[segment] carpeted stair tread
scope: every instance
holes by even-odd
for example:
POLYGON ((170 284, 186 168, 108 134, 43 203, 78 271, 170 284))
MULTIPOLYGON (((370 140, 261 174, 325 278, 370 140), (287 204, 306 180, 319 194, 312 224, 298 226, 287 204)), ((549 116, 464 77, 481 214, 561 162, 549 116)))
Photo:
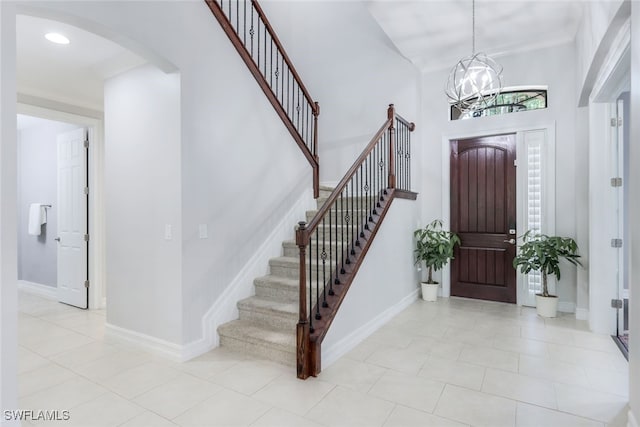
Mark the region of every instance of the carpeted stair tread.
POLYGON ((266 313, 273 313, 277 315, 290 316, 296 317, 298 313, 298 304, 291 302, 282 302, 258 296, 253 296, 238 302, 238 309, 251 310, 266 313))
POLYGON ((264 286, 286 288, 293 288, 298 289, 300 280, 281 276, 271 275, 262 276, 254 279, 254 285, 259 286, 264 286))
POLYGON ((296 308, 299 301, 299 279, 285 277, 278 275, 267 275, 255 279, 254 283, 256 290, 256 296, 266 299, 278 301, 285 303, 296 303, 296 308))
MULTIPOLYGON (((240 319, 220 325, 217 330, 220 337, 220 345, 238 351, 271 360, 291 366, 295 366, 296 356, 296 324, 298 320, 299 290, 299 249, 293 239, 282 242, 283 256, 269 259, 270 274, 255 278, 254 283, 256 295, 237 302, 240 319)), ((333 242, 326 242, 324 246, 337 247, 343 244, 337 236, 336 230, 341 231, 347 228, 339 224, 333 224, 330 232, 328 223, 320 226, 319 235, 334 236, 333 242)), ((328 198, 333 190, 331 187, 321 186, 318 207, 328 198)), ((315 304, 315 285, 309 294, 315 304)), ((315 215, 316 211, 307 211, 307 219, 315 215)), ((319 274, 314 267, 312 277, 319 274)), ((311 266, 317 266, 314 259, 311 266)), ((342 218, 343 212, 338 213, 342 218)))
POLYGON ((270 266, 274 266, 293 267, 299 266, 299 258, 293 257, 288 257, 283 256, 279 257, 271 258, 269 261, 270 266))
POLYGON ((277 330, 245 320, 235 320, 219 326, 218 333, 222 336, 245 341, 249 343, 273 346, 288 352, 295 352, 296 342, 295 329, 286 332, 277 330))

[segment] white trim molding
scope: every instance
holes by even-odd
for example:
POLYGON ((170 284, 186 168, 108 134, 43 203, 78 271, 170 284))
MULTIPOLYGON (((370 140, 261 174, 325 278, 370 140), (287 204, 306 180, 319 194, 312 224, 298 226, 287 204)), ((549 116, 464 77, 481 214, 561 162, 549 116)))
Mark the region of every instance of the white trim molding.
POLYGON ((323 369, 327 368, 341 357, 350 351, 358 345, 365 339, 418 299, 420 293, 420 289, 416 289, 394 305, 390 307, 379 315, 371 320, 342 339, 329 348, 322 348, 322 361, 323 369))
POLYGON ((559 301, 558 304, 558 310, 559 312, 568 313, 575 313, 576 311, 576 304, 572 302, 563 301, 559 301))
POLYGON ((257 277, 267 274, 269 259, 278 256, 282 253, 282 242, 293 237, 293 228, 304 216, 306 211, 313 209, 316 204, 311 189, 307 189, 293 204, 292 207, 276 226, 270 234, 254 253, 245 265, 205 314, 202 319, 202 337, 185 345, 182 354, 182 361, 190 360, 220 345, 217 331, 218 326, 238 318, 239 314, 237 307, 237 302, 242 299, 247 298, 255 294, 253 280, 257 277))
POLYGON ((57 301, 57 287, 45 285, 33 282, 22 280, 18 280, 18 287, 19 291, 25 292, 45 298, 51 300, 57 301))
POLYGON ((628 422, 627 427, 640 427, 640 423, 638 423, 637 419, 633 413, 631 409, 628 412, 628 422))
POLYGON ((576 308, 575 312, 575 316, 577 320, 587 320, 588 322, 589 316, 589 310, 584 308, 576 308))
POLYGON ((183 353, 184 347, 178 344, 173 343, 148 335, 116 326, 105 321, 106 330, 105 328, 106 336, 125 341, 149 352, 158 354, 177 362, 184 362, 183 353))

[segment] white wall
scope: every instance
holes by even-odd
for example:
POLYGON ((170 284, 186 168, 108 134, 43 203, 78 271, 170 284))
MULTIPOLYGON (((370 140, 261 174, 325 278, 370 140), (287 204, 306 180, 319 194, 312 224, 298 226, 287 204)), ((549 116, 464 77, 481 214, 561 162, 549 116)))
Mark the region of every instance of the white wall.
POLYGON ((151 66, 145 66, 122 74, 105 82, 105 169, 107 317, 108 323, 174 343, 181 343, 181 257, 182 243, 181 220, 180 117, 180 75, 166 74, 151 66), (172 236, 170 240, 165 239, 165 224, 171 227, 172 236))
MULTIPOLYGON (((174 241, 182 239, 181 294, 181 333, 164 332, 155 336, 179 338, 182 345, 202 338, 202 317, 270 233, 269 227, 288 211, 290 204, 302 194, 302 189, 311 186, 310 167, 204 2, 44 2, 28 3, 28 12, 69 22, 88 30, 115 37, 153 63, 168 69, 178 69, 181 76, 179 154, 174 159, 181 164, 180 195, 181 217, 168 219, 181 234, 181 238, 174 230, 174 241), (197 238, 200 224, 208 227, 208 239, 197 238)), ((154 307, 148 304, 138 308, 140 317, 155 317, 154 307)), ((148 334, 159 326, 132 324, 128 328, 148 334)), ((110 319, 122 325, 126 316, 114 314, 110 319)), ((139 173, 153 172, 154 166, 147 163, 139 173)), ((152 248, 161 252, 167 243, 161 241, 152 248)), ((154 237, 162 238, 163 230, 155 230, 154 237)), ((113 221, 108 212, 107 223, 113 221)), ((107 270, 110 261, 107 253, 107 270)), ((133 308, 131 302, 126 311, 133 308)), ((107 118, 105 128, 110 126, 107 118)))
POLYGON ((77 126, 65 123, 39 119, 36 125, 18 131, 18 279, 54 287, 57 285, 57 242, 53 239, 57 237, 58 208, 57 203, 57 135, 66 131, 76 129, 77 126), (47 211, 47 223, 42 228, 41 236, 33 236, 28 234, 28 217, 30 204, 40 202, 52 205, 47 211))
POLYGON ((419 226, 418 201, 395 199, 392 204, 361 267, 346 296, 322 344, 322 359, 324 370, 339 357, 347 352, 416 299, 418 295, 419 276, 414 265, 413 252, 413 231, 419 226))
POLYGON ((611 247, 611 239, 618 235, 615 208, 616 204, 615 191, 610 185, 612 156, 611 135, 612 129, 608 120, 612 116, 607 103, 591 103, 589 109, 589 239, 593 262, 589 266, 590 290, 589 294, 590 304, 589 321, 591 329, 599 333, 616 334, 616 317, 615 310, 611 308, 610 301, 618 296, 616 275, 618 266, 617 257, 619 250, 611 247))
POLYGON ((610 120, 617 114, 610 106, 627 86, 628 72, 623 53, 628 40, 628 23, 629 3, 608 11, 603 10, 613 5, 589 3, 586 10, 586 18, 581 27, 582 33, 588 33, 591 25, 590 44, 586 46, 581 42, 584 37, 578 37, 578 56, 583 61, 590 58, 591 63, 585 63, 589 74, 579 89, 581 96, 586 96, 589 102, 589 132, 587 136, 589 143, 589 206, 588 215, 591 261, 588 266, 589 292, 589 323, 592 330, 599 333, 616 334, 616 310, 611 308, 610 301, 618 297, 617 281, 618 267, 618 254, 622 255, 621 249, 611 248, 611 239, 619 236, 616 211, 618 190, 610 186, 610 180, 614 175, 614 165, 617 161, 617 153, 613 143, 617 129, 610 126, 610 120), (597 52, 592 52, 594 46, 597 46, 597 52))
MULTIPOLYGON (((629 427, 638 427, 640 423, 640 225, 637 220, 640 216, 640 188, 637 184, 629 187, 629 217, 637 219, 630 224, 631 241, 630 302, 630 335, 629 366, 630 392, 629 396, 630 414, 629 427)), ((632 5, 632 26, 631 105, 631 114, 637 118, 640 110, 640 4, 635 1, 632 5)), ((630 173, 630 183, 640 183, 640 147, 637 142, 640 141, 640 120, 631 120, 631 140, 629 157, 630 173)))
MULTIPOLYGON (((575 195, 577 203, 581 208, 576 210, 576 240, 582 254, 587 255, 590 253, 589 227, 589 210, 583 208, 589 203, 589 189, 588 172, 590 157, 589 150, 584 147, 589 140, 589 127, 584 124, 589 122, 589 108, 578 108, 576 118, 576 141, 575 150, 576 174, 574 178, 575 182, 575 195)), ((587 320, 589 313, 589 257, 585 256, 581 261, 584 268, 578 268, 576 276, 577 281, 576 288, 576 317, 581 320, 587 320)))
MULTIPOLYGON (((442 190, 443 152, 442 141, 443 137, 482 135, 507 129, 543 127, 555 123, 556 127, 556 235, 577 238, 576 220, 579 210, 587 210, 587 202, 582 192, 579 198, 576 191, 576 182, 587 180, 587 171, 584 157, 576 158, 575 152, 588 149, 586 142, 576 140, 576 126, 586 126, 576 122, 576 89, 571 83, 575 78, 575 47, 572 43, 495 58, 504 68, 504 86, 548 85, 548 109, 455 121, 448 121, 448 104, 443 89, 450 68, 424 74, 422 80, 422 99, 424 130, 423 154, 420 163, 423 169, 422 216, 423 223, 443 216, 443 209, 450 209, 442 205, 442 190)), ((562 280, 557 293, 562 303, 569 307, 576 302, 576 269, 563 264, 562 280)), ((582 259, 588 262, 588 254, 581 248, 582 259)), ((519 233, 526 231, 519 229, 519 233)))
POLYGON ((630 4, 629 0, 608 0, 606 1, 589 1, 583 3, 583 15, 576 36, 577 55, 576 62, 577 66, 576 85, 578 91, 579 105, 586 106, 600 68, 608 51, 608 45, 615 36, 628 16, 630 4))
POLYGON ((368 11, 366 2, 360 1, 337 2, 333 1, 266 1, 264 5, 265 11, 313 97, 320 103, 319 130, 319 154, 321 161, 321 177, 323 181, 338 182, 387 117, 386 110, 389 103, 394 103, 397 112, 410 121, 416 122, 417 131, 413 138, 417 143, 422 123, 418 118, 419 100, 419 72, 410 62, 400 55, 368 11))
MULTIPOLYGON (((0 207, 0 409, 17 409, 18 404, 17 381, 17 261, 16 215, 17 209, 16 131, 15 78, 15 7, 2 2, 0 6, 0 198, 1 202, 0 207)), ((16 426, 20 423, 5 420, 3 416, 0 422, 2 426, 16 426)))

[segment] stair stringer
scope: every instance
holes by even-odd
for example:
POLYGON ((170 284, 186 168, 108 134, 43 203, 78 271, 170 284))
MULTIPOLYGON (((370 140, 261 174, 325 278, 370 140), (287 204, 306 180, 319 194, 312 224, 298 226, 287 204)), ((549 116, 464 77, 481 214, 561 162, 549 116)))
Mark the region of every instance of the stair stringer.
MULTIPOLYGON (((345 272, 339 276, 341 284, 333 287, 334 295, 326 295, 327 306, 316 304, 311 311, 312 313, 318 311, 321 315, 318 320, 314 320, 308 325, 313 326, 314 331, 310 333, 309 363, 307 372, 304 366, 300 367, 300 359, 298 359, 298 378, 305 379, 309 376, 316 376, 322 371, 322 356, 325 352, 322 348, 322 344, 334 321, 352 285, 356 280, 359 270, 367 258, 367 254, 383 224, 387 215, 395 199, 404 199, 415 200, 418 194, 391 188, 386 188, 380 202, 379 201, 378 213, 373 215, 373 221, 369 222, 371 230, 364 230, 360 246, 356 247, 351 263, 345 266, 345 272)), ((410 250, 413 244, 413 228, 407 232, 410 240, 408 253, 412 256, 413 252, 410 250)), ((416 223, 415 219, 410 222, 410 228, 416 223)), ((378 244, 379 248, 388 246, 378 244)), ((418 284, 416 279, 414 286, 418 284)))
POLYGON ((412 201, 395 197, 382 224, 347 293, 322 343, 321 349, 322 366, 324 370, 342 356, 352 350, 417 299, 419 295, 420 274, 414 264, 413 253, 413 231, 419 220, 418 204, 412 201), (403 248, 403 250, 392 250, 388 248, 403 248))
POLYGON ((183 361, 189 360, 207 352, 220 345, 220 338, 217 330, 220 325, 237 319, 239 315, 238 302, 255 294, 254 278, 267 274, 269 260, 280 255, 282 251, 282 242, 291 238, 291 232, 292 226, 305 216, 306 211, 314 209, 316 205, 312 189, 306 188, 264 241, 252 255, 241 270, 212 305, 202 318, 202 337, 184 346, 182 357, 183 361))

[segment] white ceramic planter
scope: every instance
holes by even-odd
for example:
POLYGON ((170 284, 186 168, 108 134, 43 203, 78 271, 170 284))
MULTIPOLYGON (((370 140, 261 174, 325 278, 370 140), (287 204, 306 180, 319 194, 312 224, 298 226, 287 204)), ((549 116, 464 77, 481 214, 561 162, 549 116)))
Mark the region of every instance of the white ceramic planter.
POLYGON ((557 311, 558 301, 558 297, 554 296, 545 297, 539 294, 536 294, 536 304, 537 314, 543 317, 556 317, 557 311))
POLYGON ((422 292, 422 296, 423 300, 433 302, 437 301, 437 294, 439 286, 439 284, 430 284, 425 282, 421 282, 422 292))

